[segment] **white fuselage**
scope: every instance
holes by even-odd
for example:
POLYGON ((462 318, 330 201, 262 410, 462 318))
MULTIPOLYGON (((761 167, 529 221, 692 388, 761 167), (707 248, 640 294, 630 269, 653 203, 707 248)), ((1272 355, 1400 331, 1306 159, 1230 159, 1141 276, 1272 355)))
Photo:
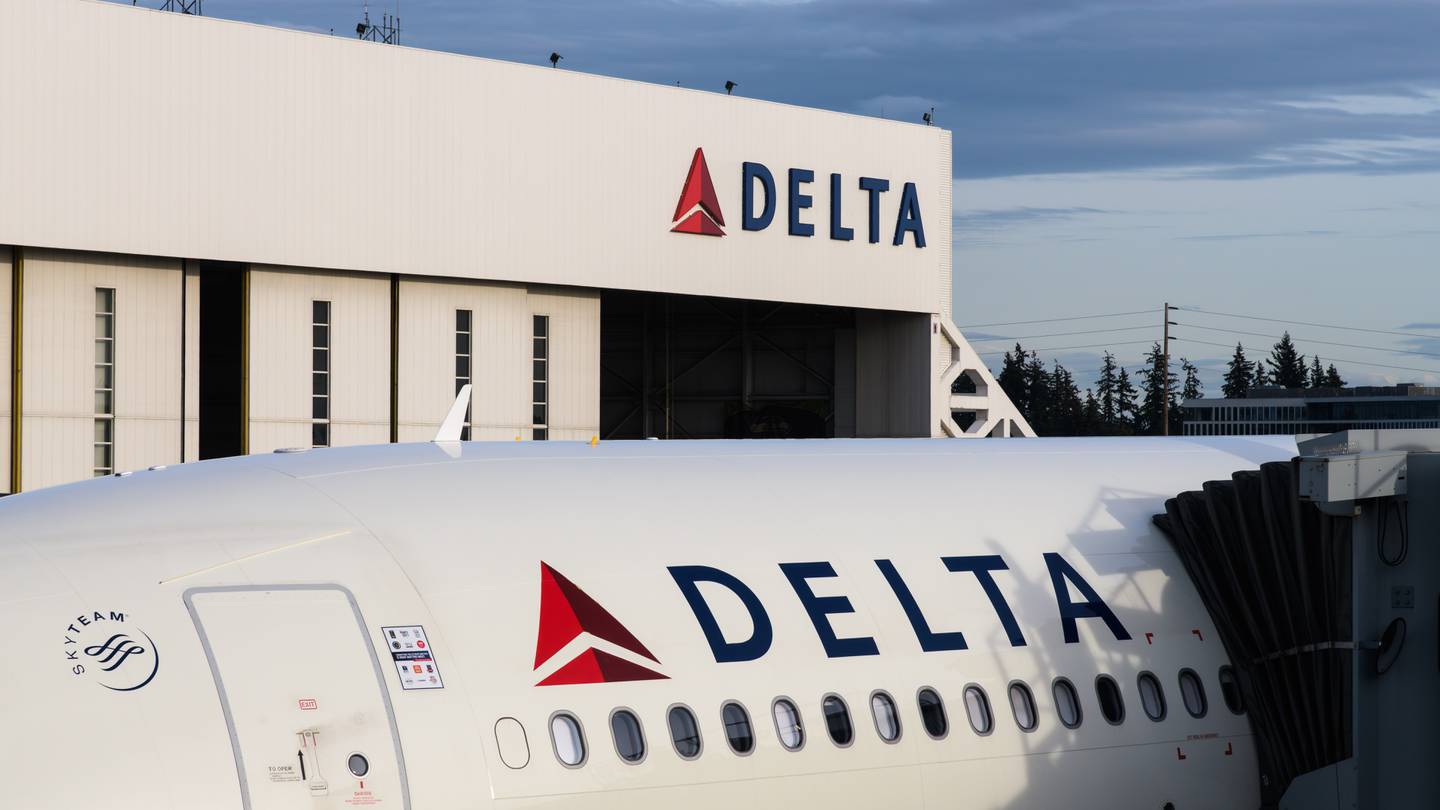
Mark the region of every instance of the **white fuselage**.
POLYGON ((0 808, 221 808, 730 808, 1230 808, 1258 806, 1257 762, 1247 717, 1229 710, 1218 677, 1228 658, 1182 565, 1151 521, 1168 496, 1296 452, 1288 439, 1058 440, 439 444, 340 449, 209 462, 39 491, 0 501, 0 618, 8 652, 0 661, 0 808), (1124 718, 1110 723, 1097 691, 1108 677, 1117 686, 1124 718), (1193 672, 1205 699, 1182 696, 1181 671, 1193 672), (1080 719, 1056 696, 1072 684, 1080 719), (919 706, 938 695, 941 711, 919 706))

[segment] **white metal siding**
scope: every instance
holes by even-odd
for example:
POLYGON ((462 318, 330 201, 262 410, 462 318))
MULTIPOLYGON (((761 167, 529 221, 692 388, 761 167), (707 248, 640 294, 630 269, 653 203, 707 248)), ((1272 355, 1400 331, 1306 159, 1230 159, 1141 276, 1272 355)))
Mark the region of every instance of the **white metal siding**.
POLYGON ((529 438, 530 318, 525 287, 519 285, 435 280, 402 280, 400 287, 400 364, 399 437, 401 441, 427 441, 432 439, 455 396, 455 310, 472 310, 472 440, 512 440, 517 436, 529 438))
POLYGON ((939 194, 952 182, 940 159, 949 152, 942 129, 658 85, 147 10, 121 4, 59 0, 8 0, 0 5, 0 29, 11 33, 0 53, 7 118, 25 125, 0 127, 1 242, 302 267, 475 278, 935 312, 950 224, 939 194), (672 233, 669 228, 695 148, 703 146, 726 222, 724 239, 672 233), (775 222, 761 233, 740 229, 741 165, 745 160, 767 164, 779 187, 775 222), (791 168, 813 169, 813 239, 786 234, 786 171, 791 168), (916 182, 929 248, 890 244, 903 185, 916 182), (889 179, 892 189, 882 196, 880 244, 866 239, 867 195, 857 187, 861 175, 889 179), (829 174, 844 176, 844 222, 857 231, 853 242, 828 239, 829 174), (358 89, 396 104, 356 103, 358 89))
POLYGON ((115 288, 115 471, 179 462, 180 442, 181 273, 178 260, 26 249, 24 281, 22 488, 26 490, 84 479, 93 475, 95 288, 115 288))
MULTIPOLYGON (((531 315, 549 315, 548 368, 549 438, 553 440, 587 440, 598 435, 600 372, 599 366, 600 320, 600 298, 597 292, 589 290, 546 288, 530 288, 528 303, 531 315)), ((530 401, 530 353, 527 349, 525 375, 527 412, 530 401)), ((532 332, 532 321, 527 317, 527 336, 532 332)))
POLYGON ((200 341, 200 278, 194 264, 186 268, 185 291, 185 401, 184 450, 186 462, 199 460, 200 365, 199 361, 200 341))
POLYGON ((0 247, 0 492, 8 492, 10 487, 11 429, 11 369, 12 351, 11 347, 12 313, 12 254, 10 248, 0 247))
POLYGON ((312 301, 331 301, 330 396, 331 446, 385 443, 389 437, 389 279, 385 276, 321 272, 289 268, 253 268, 250 277, 249 323, 250 393, 250 453, 262 453, 285 447, 311 446, 312 301))

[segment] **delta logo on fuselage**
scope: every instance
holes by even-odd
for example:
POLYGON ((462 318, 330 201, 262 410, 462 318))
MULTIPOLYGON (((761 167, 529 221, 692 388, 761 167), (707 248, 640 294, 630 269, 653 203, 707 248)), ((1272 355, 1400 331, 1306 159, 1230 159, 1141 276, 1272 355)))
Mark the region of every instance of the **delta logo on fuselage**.
MULTIPOLYGON (((696 148, 672 221, 671 232, 721 237, 725 236, 725 220, 702 148, 696 148)), ((769 228, 776 216, 778 196, 775 175, 762 162, 742 162, 741 228, 747 231, 762 231, 769 228)), ((813 207, 813 196, 807 191, 816 179, 812 169, 790 168, 786 174, 786 215, 789 236, 812 237, 816 226, 804 220, 804 212, 813 207)), ((908 233, 915 248, 924 248, 926 243, 916 183, 906 181, 902 187, 898 212, 891 239, 891 245, 902 246, 908 233)), ((860 177, 857 187, 868 196, 868 242, 876 245, 882 238, 881 208, 882 196, 891 190, 889 179, 860 177)), ((842 201, 846 183, 841 173, 830 173, 829 178, 829 238, 838 241, 854 241, 855 229, 845 225, 842 201)))
MULTIPOLYGON (((717 664, 760 660, 774 646, 774 633, 768 610, 755 591, 731 573, 710 565, 670 566, 666 569, 686 602, 717 664), (726 636, 700 585, 723 588, 738 600, 750 617, 750 637, 738 639, 726 636)), ((661 661, 605 608, 548 564, 541 562, 540 618, 534 667, 536 671, 577 638, 586 633, 659 665, 661 661)), ((816 594, 812 581, 839 577, 831 562, 779 563, 780 569, 810 621, 827 658, 880 655, 880 645, 870 636, 838 637, 829 617, 857 612, 848 596, 816 594)), ((1064 644, 1079 643, 1079 620, 1099 619, 1118 642, 1133 638, 1110 607, 1077 570, 1058 553, 1048 552, 1043 555, 1050 579, 1064 644)), ((540 686, 664 679, 666 675, 591 646, 536 684, 540 686)), ((879 558, 873 562, 903 611, 922 652, 962 651, 969 649, 963 630, 938 630, 925 613, 893 561, 879 558)), ((996 580, 996 574, 1010 569, 1000 554, 940 557, 941 564, 952 574, 969 574, 984 592, 1012 648, 1029 644, 996 580)))

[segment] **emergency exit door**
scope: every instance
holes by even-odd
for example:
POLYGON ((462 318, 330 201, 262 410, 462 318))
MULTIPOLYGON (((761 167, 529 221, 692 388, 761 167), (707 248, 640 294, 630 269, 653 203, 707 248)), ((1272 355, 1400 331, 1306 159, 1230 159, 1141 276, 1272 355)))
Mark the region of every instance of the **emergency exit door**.
POLYGON ((207 654, 231 738, 244 809, 253 810, 347 810, 360 806, 408 810, 410 806, 402 749, 382 671, 358 605, 350 591, 333 584, 192 589, 184 598, 207 654))

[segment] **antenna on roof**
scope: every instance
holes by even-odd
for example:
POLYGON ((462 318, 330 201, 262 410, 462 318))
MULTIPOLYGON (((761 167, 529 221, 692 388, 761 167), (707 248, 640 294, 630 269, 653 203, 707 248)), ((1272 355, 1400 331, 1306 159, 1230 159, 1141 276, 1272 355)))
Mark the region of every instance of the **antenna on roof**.
POLYGON ((932 125, 935 108, 932 106, 928 112, 926 112, 922 115, 922 119, 927 127, 928 126, 932 125))
POLYGON ((356 24, 356 34, 359 39, 393 45, 398 44, 400 29, 400 18, 398 14, 398 0, 396 4, 396 14, 392 15, 388 13, 382 15, 382 19, 377 25, 371 22, 368 11, 368 0, 364 4, 364 12, 362 21, 356 24))
POLYGON ((166 0, 159 10, 197 16, 203 16, 202 5, 202 0, 166 0))

